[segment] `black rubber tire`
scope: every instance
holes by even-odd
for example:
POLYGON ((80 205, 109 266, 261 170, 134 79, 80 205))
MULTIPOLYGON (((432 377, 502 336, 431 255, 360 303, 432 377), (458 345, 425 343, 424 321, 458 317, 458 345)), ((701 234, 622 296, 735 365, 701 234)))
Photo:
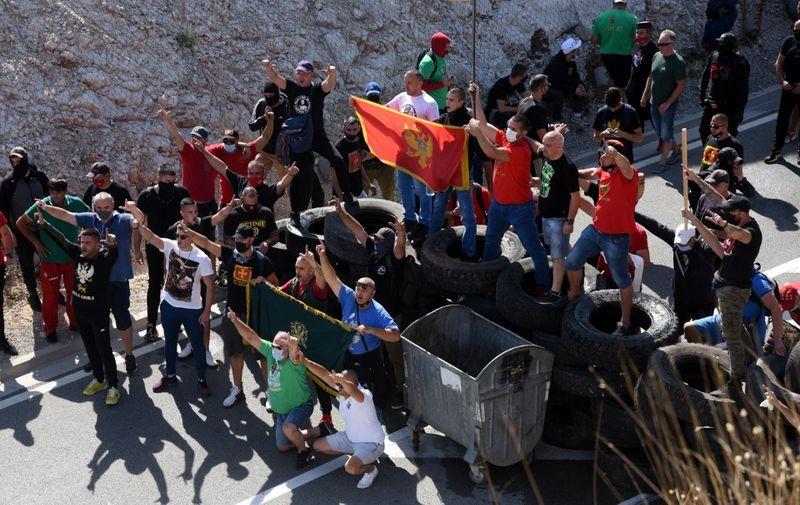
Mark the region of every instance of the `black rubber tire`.
POLYGON ((533 343, 541 346, 551 351, 554 355, 556 364, 569 366, 574 365, 585 366, 582 360, 576 358, 565 350, 560 336, 541 332, 533 332, 529 330, 524 330, 521 335, 533 343))
POLYGON ((609 395, 609 391, 601 387, 601 381, 604 381, 608 388, 620 396, 626 397, 630 395, 630 391, 635 383, 634 378, 630 389, 627 384, 625 375, 620 372, 611 372, 599 369, 589 370, 588 366, 569 366, 557 363, 553 367, 551 375, 551 389, 556 392, 587 398, 602 398, 609 395))
POLYGON ((495 297, 500 314, 518 326, 526 329, 553 334, 558 334, 561 328, 562 318, 564 310, 568 304, 568 297, 564 297, 556 303, 544 303, 530 294, 531 278, 535 270, 532 258, 524 258, 511 264, 501 272, 497 280, 495 297))
POLYGON ((783 375, 783 385, 789 390, 795 392, 800 392, 800 344, 795 344, 789 353, 786 363, 785 371, 783 375))
POLYGON ((286 245, 287 227, 289 222, 288 218, 276 221, 279 234, 279 242, 271 246, 268 251, 267 256, 274 268, 279 279, 283 281, 288 273, 290 278, 294 276, 294 264, 296 260, 296 256, 290 255, 286 245))
POLYGON ((727 383, 730 377, 730 361, 727 351, 703 344, 682 343, 655 350, 649 359, 647 369, 637 387, 637 406, 641 405, 645 398, 652 398, 651 407, 661 407, 660 410, 672 408, 677 418, 685 422, 692 423, 698 422, 704 425, 715 426, 722 420, 726 419, 726 411, 734 406, 731 399, 709 394, 706 390, 713 391, 727 383))
POLYGON ((549 407, 546 414, 542 438, 547 443, 561 448, 575 450, 593 450, 596 442, 595 424, 588 410, 589 406, 578 399, 565 406, 549 407))
POLYGON ((309 209, 300 213, 300 221, 303 228, 299 228, 290 222, 287 225, 286 240, 286 244, 289 254, 295 257, 305 251, 306 246, 312 251, 324 238, 324 221, 325 215, 334 210, 332 206, 326 206, 317 208, 309 209))
MULTIPOLYGON (((624 498, 641 493, 653 492, 626 462, 609 447, 601 444, 596 453, 596 463, 598 473, 604 476, 620 495, 624 498)), ((655 477, 651 463, 644 451, 640 450, 629 450, 623 452, 633 465, 640 470, 655 483, 655 477)))
MULTIPOLYGON (((517 235, 511 232, 506 232, 501 242, 501 255, 497 259, 487 262, 463 262, 458 258, 464 226, 458 226, 441 230, 426 240, 422 248, 422 263, 423 274, 429 282, 444 291, 457 294, 490 294, 494 292, 499 275, 508 264, 523 258, 525 251, 517 235)), ((486 226, 478 224, 477 229, 478 240, 485 238, 486 226)))
POLYGON ((677 341, 679 334, 678 318, 665 301, 646 294, 636 293, 633 298, 632 324, 644 329, 638 334, 620 337, 610 335, 620 317, 619 290, 603 290, 588 293, 568 305, 565 311, 562 326, 562 336, 566 350, 586 363, 610 370, 627 370, 632 366, 638 371, 642 370, 652 352, 659 347, 673 344, 677 341))
POLYGON ((503 316, 498 309, 498 305, 492 297, 484 295, 465 295, 457 298, 457 303, 467 306, 477 313, 498 324, 522 336, 521 328, 518 327, 503 316))
MULTIPOLYGON (((324 235, 327 249, 340 258, 346 259, 350 264, 367 265, 369 260, 369 256, 364 246, 356 241, 354 234, 346 227, 337 213, 331 212, 325 216, 324 235)), ((374 198, 358 199, 358 207, 347 208, 348 212, 363 226, 368 234, 373 234, 383 227, 388 227, 390 223, 403 219, 403 206, 395 202, 374 198)))
POLYGON ((631 406, 628 406, 630 411, 626 410, 614 400, 598 398, 591 401, 591 411, 593 417, 599 425, 599 433, 602 438, 618 447, 628 449, 642 448, 642 443, 639 434, 638 426, 635 418, 636 414, 631 406))

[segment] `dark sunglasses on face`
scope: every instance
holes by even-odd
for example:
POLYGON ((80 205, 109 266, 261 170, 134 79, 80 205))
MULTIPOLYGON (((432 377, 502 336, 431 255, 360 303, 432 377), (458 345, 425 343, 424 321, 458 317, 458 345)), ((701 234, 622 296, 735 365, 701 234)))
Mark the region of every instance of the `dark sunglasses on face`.
POLYGON ((366 283, 356 282, 355 287, 356 285, 356 288, 366 289, 374 287, 371 285, 366 283))
POLYGON ((662 43, 660 42, 656 44, 658 45, 656 46, 660 47, 664 47, 668 46, 672 44, 672 42, 668 42, 662 43))

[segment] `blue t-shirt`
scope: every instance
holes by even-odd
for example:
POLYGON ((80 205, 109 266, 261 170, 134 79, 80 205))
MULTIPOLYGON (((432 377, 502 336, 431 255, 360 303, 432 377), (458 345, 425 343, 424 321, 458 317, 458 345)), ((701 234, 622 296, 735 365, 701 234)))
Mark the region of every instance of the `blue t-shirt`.
POLYGON ((131 238, 134 218, 131 214, 115 212, 109 223, 103 223, 94 212, 75 213, 76 222, 79 228, 93 228, 98 231, 103 242, 107 233, 111 233, 116 237, 119 256, 113 267, 109 280, 111 282, 125 282, 133 278, 133 273, 131 255, 131 238))
MULTIPOLYGON (((357 327, 362 324, 371 327, 389 329, 398 329, 397 325, 391 316, 382 305, 373 299, 367 308, 361 310, 358 306, 354 290, 342 284, 338 296, 342 309, 342 321, 353 327, 357 327)), ((366 333, 363 338, 356 332, 348 349, 352 355, 360 355, 378 348, 381 342, 380 338, 370 333, 366 333), (366 342, 367 350, 363 347, 366 342)))
MULTIPOLYGON (((758 303, 750 299, 746 303, 743 310, 743 320, 745 324, 750 324, 755 321, 757 326, 760 341, 763 344, 765 340, 767 327, 766 317, 770 314, 758 303)), ((773 291, 773 287, 770 282, 764 274, 758 273, 752 277, 751 281, 752 285, 751 289, 753 294, 759 299, 768 293, 773 291)))

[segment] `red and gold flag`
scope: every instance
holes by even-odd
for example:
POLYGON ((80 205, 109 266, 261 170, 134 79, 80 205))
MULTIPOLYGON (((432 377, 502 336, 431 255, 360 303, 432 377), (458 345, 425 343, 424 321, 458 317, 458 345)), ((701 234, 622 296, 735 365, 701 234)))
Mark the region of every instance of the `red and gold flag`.
POLYGON ((452 186, 456 189, 469 189, 468 133, 460 127, 447 126, 414 117, 366 100, 354 97, 355 111, 360 121, 365 140, 372 153, 384 163, 403 171, 426 184, 434 191, 443 191, 452 186))

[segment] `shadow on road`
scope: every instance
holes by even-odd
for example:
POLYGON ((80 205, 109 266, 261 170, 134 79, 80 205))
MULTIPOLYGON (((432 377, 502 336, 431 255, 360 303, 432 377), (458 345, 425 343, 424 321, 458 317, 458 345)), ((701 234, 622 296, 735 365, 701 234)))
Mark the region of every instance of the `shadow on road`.
MULTIPOLYGON (((42 409, 42 395, 33 395, 28 401, 21 403, 16 406, 14 415, 0 415, 0 431, 8 429, 12 430, 14 439, 26 447, 32 447, 35 442, 34 436, 28 426, 30 422, 38 417, 42 409)), ((13 377, 3 382, 5 390, 13 391, 19 389, 20 385, 13 377)))

